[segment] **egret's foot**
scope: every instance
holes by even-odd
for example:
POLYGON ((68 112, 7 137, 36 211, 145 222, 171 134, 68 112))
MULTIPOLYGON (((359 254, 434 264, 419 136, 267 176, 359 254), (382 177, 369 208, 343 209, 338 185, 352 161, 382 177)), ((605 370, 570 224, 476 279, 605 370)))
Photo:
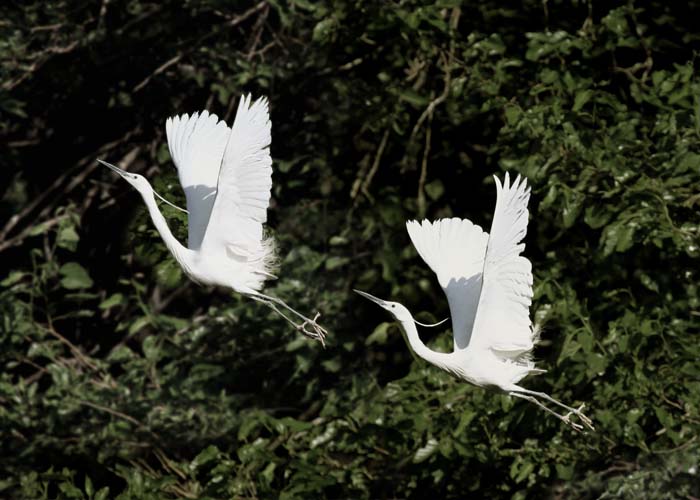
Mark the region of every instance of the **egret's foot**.
POLYGON ((305 320, 303 323, 296 326, 299 331, 303 334, 312 339, 320 341, 325 348, 325 338, 327 331, 317 323, 317 319, 322 315, 317 312, 313 320, 305 320), (312 330, 307 329, 309 326, 312 330))
POLYGON ((572 412, 575 416, 576 415, 583 424, 591 430, 595 431, 595 429, 592 423, 592 420, 584 414, 583 415, 582 411, 585 406, 585 403, 582 403, 579 408, 572 412))
POLYGON ((577 431, 582 432, 585 426, 594 431, 595 429, 592 424, 592 420, 582 413, 585 403, 579 407, 579 408, 569 412, 563 416, 562 420, 577 431), (572 422, 569 418, 574 414, 584 425, 572 422))
POLYGON ((572 412, 570 412, 565 415, 561 417, 561 420, 568 425, 573 429, 578 432, 583 432, 584 426, 575 422, 572 422, 570 418, 572 414, 572 412))

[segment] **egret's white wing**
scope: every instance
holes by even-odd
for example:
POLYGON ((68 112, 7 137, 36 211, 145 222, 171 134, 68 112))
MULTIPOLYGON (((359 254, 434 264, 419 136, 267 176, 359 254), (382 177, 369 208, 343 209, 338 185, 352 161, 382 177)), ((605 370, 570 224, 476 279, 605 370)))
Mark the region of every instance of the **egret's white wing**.
POLYGON ((526 234, 528 219, 528 204, 530 193, 525 180, 518 177, 511 186, 508 172, 502 185, 496 177, 497 199, 484 265, 482 289, 476 314, 472 344, 479 347, 492 349, 504 357, 515 358, 533 348, 533 334, 529 312, 533 293, 532 288, 533 280, 530 261, 520 255, 525 246, 522 241, 526 234))
POLYGON ((244 259, 261 258, 265 251, 263 243, 263 229, 262 224, 266 221, 272 183, 272 162, 269 149, 271 138, 271 124, 269 119, 268 102, 264 97, 251 103, 250 96, 243 96, 239 104, 237 112, 224 153, 222 166, 219 174, 216 197, 208 226, 202 244, 202 248, 225 249, 244 259))
POLYGON ((166 132, 170 153, 177 168, 180 181, 186 196, 188 215, 188 245, 190 249, 196 250, 200 248, 213 206, 220 167, 230 132, 224 121, 219 121, 216 115, 204 111, 191 116, 185 115, 168 118, 166 122, 166 132))
POLYGON ((451 312, 455 350, 465 349, 469 344, 481 286, 481 277, 488 238, 488 234, 467 219, 452 218, 438 220, 432 223, 426 220, 421 223, 414 221, 407 221, 407 230, 416 249, 426 263, 437 275, 439 282, 446 294, 451 312))

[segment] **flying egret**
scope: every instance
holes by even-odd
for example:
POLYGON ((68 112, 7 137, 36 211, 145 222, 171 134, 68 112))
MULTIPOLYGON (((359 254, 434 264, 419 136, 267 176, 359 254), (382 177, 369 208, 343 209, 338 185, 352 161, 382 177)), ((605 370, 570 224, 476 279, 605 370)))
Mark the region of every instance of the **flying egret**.
POLYGON ((407 221, 407 229, 413 244, 422 258, 435 273, 447 297, 453 325, 453 353, 434 352, 420 340, 414 320, 407 308, 396 302, 385 301, 361 291, 356 292, 387 310, 400 322, 411 347, 418 356, 457 377, 480 387, 494 388, 537 405, 579 432, 585 426, 593 430, 592 421, 582 413, 583 405, 577 409, 564 404, 545 393, 528 390, 517 383, 528 375, 546 371, 535 367, 530 354, 538 339, 538 329, 531 324, 529 310, 533 293, 531 265, 528 259, 520 255, 526 245, 521 243, 526 234, 530 191, 525 180, 518 177, 512 185, 507 172, 503 186, 496 176, 497 199, 490 235, 468 220, 456 218, 419 222, 407 221), (566 409, 567 413, 563 415, 546 406, 545 401, 566 409), (572 421, 570 416, 575 414, 583 425, 572 421))
POLYGON ((275 276, 271 273, 275 258, 274 240, 263 233, 263 225, 266 221, 271 189, 272 162, 270 154, 271 130, 267 100, 263 97, 251 103, 251 97, 243 95, 232 128, 207 111, 170 118, 166 121, 166 132, 170 154, 175 164, 186 198, 188 218, 188 247, 183 246, 172 234, 155 200, 154 195, 169 203, 156 193, 144 176, 127 172, 101 160, 97 160, 118 174, 138 190, 143 198, 154 224, 168 248, 187 275, 197 283, 226 287, 267 305, 307 336, 323 343, 326 331, 316 322, 320 314, 313 319, 305 317, 279 299, 260 292, 264 281, 275 276), (285 309, 300 319, 295 322, 279 308, 285 309))

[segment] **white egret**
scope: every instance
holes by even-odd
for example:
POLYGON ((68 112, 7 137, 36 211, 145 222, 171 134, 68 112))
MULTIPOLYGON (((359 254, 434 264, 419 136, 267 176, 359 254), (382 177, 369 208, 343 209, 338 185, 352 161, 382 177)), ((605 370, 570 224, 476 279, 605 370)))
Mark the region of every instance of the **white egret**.
POLYGON ((270 154, 271 130, 267 100, 263 97, 251 103, 251 96, 242 96, 232 128, 207 111, 170 118, 165 122, 169 149, 186 196, 188 219, 188 247, 183 246, 172 234, 156 203, 154 195, 162 199, 143 176, 127 172, 101 160, 97 160, 117 173, 139 191, 154 223, 167 247, 188 276, 197 283, 226 287, 269 306, 294 326, 300 332, 323 343, 326 331, 315 322, 320 315, 310 319, 297 312, 281 300, 259 292, 265 280, 274 277, 271 272, 275 259, 274 240, 263 233, 263 225, 266 221, 272 183, 272 162, 270 154), (297 323, 279 308, 284 308, 300 319, 297 323))
POLYGON ((411 347, 418 356, 459 378, 478 386, 498 389, 510 395, 532 402, 578 431, 584 426, 593 429, 592 421, 582 413, 583 405, 577 409, 564 404, 545 393, 528 390, 517 383, 528 375, 546 371, 535 367, 530 354, 538 339, 538 329, 532 325, 529 314, 533 291, 531 265, 528 259, 520 255, 526 245, 521 242, 526 235, 530 190, 519 176, 511 186, 507 172, 503 186, 496 177, 497 199, 490 235, 468 220, 456 218, 419 222, 407 221, 407 228, 411 239, 420 256, 436 274, 448 300, 452 320, 454 348, 452 353, 435 352, 420 340, 412 314, 402 304, 382 300, 361 291, 356 292, 387 310, 400 322, 411 347), (563 415, 546 406, 545 401, 566 409, 567 413, 563 415), (575 414, 583 425, 570 420, 575 414))

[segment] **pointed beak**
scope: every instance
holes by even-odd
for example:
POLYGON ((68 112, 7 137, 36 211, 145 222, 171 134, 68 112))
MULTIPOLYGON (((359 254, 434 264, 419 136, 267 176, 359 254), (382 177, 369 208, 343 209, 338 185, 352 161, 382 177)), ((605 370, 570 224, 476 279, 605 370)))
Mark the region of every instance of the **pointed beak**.
POLYGON ((354 289, 352 290, 367 299, 375 303, 384 308, 387 308, 387 302, 383 300, 373 296, 365 292, 354 289))
POLYGON ((127 173, 127 172, 113 165, 102 160, 98 159, 97 161, 101 164, 109 168, 124 178, 127 173))

